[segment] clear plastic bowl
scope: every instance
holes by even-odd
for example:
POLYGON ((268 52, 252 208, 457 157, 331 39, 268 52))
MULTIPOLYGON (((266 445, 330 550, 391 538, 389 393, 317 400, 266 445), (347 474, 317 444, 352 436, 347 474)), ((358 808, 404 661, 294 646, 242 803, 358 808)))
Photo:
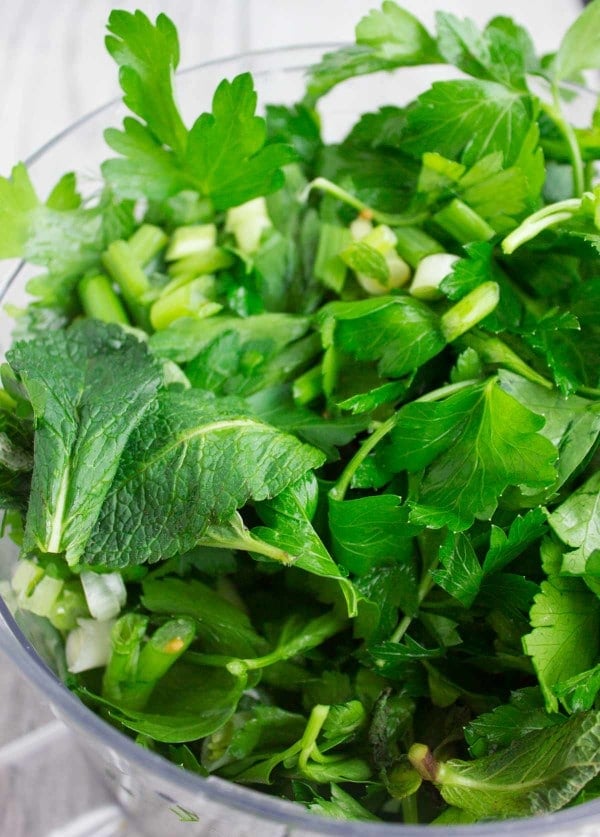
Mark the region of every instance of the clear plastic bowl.
MULTIPOLYGON (((140 834, 159 837, 174 835, 224 837, 299 837, 316 834, 349 837, 459 837, 501 837, 505 835, 530 835, 596 837, 600 832, 600 800, 547 816, 466 826, 439 827, 338 821, 313 815, 301 806, 213 777, 206 779, 185 771, 138 745, 97 716, 73 695, 37 653, 32 638, 24 635, 4 602, 0 600, 0 647, 49 704, 54 713, 73 730, 77 743, 97 769, 100 782, 111 791, 140 834)), ((303 93, 305 68, 318 60, 330 44, 253 53, 208 63, 179 74, 178 93, 184 114, 190 120, 200 112, 209 109, 213 91, 220 80, 248 70, 254 74, 261 103, 294 103, 303 93)), ((34 183, 41 194, 45 194, 65 170, 76 170, 85 189, 95 190, 99 164, 108 154, 102 136, 103 128, 119 124, 124 113, 120 103, 110 103, 74 124, 41 149, 28 162, 34 183)), ((442 67, 409 69, 395 74, 354 79, 328 94, 321 107, 327 141, 339 139, 361 113, 385 103, 401 103, 449 72, 442 67)), ((0 272, 0 302, 21 305, 26 301, 24 286, 28 274, 24 267, 4 264, 0 272)), ((17 556, 13 543, 0 541, 0 579, 8 579, 17 556)), ((9 347, 12 321, 2 309, 0 313, 0 358, 9 347)))

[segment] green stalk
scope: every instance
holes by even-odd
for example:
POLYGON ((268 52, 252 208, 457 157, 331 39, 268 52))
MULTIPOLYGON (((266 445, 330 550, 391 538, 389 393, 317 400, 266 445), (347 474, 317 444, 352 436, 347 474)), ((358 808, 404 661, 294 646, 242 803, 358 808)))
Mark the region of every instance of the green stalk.
POLYGON ((440 323, 441 330, 448 343, 452 342, 475 326, 495 309, 499 300, 499 287, 497 283, 490 281, 481 284, 463 298, 442 315, 440 323))
POLYGON ((301 770, 305 769, 316 745, 317 739, 331 708, 327 705, 316 704, 313 708, 301 740, 301 750, 298 759, 298 765, 301 770))
POLYGON ((553 383, 538 373, 531 367, 517 354, 498 338, 476 330, 462 337, 461 342, 465 346, 473 348, 480 356, 484 362, 502 366, 531 381, 548 389, 553 389, 553 383))
POLYGON ((128 325, 130 321, 120 299, 115 292, 109 279, 103 274, 84 277, 78 284, 77 290, 84 311, 88 317, 97 319, 107 323, 116 323, 128 325))
POLYGON ((128 709, 140 710, 145 707, 157 683, 168 671, 187 649, 195 637, 195 624, 192 619, 185 617, 179 617, 168 622, 159 628, 141 650, 134 682, 126 684, 123 690, 121 705, 126 705, 128 709))
POLYGON ((169 274, 182 284, 192 279, 205 274, 210 274, 222 269, 228 268, 233 264, 235 260, 232 254, 220 247, 215 246, 207 250, 180 258, 169 266, 169 274))
POLYGON ((192 317, 200 319, 214 315, 222 309, 222 305, 207 299, 204 294, 205 286, 201 278, 180 287, 169 294, 162 296, 153 303, 150 312, 150 321, 154 329, 158 331, 166 328, 175 320, 185 317, 192 317))
POLYGON ((11 412, 13 411, 17 405, 17 403, 4 389, 0 389, 0 409, 11 412))
POLYGON ((573 171, 573 191, 575 196, 583 195, 585 178, 583 161, 580 147, 573 127, 565 118, 562 109, 559 86, 555 83, 552 86, 553 101, 552 105, 542 102, 542 108, 546 114, 550 117, 562 134, 568 146, 570 159, 573 171))
POLYGON ((299 197, 300 201, 306 201, 312 190, 317 190, 329 195, 352 207, 369 219, 392 226, 409 226, 418 224, 427 219, 427 213, 419 213, 410 215, 383 213, 371 208, 355 196, 326 178, 319 177, 310 182, 299 197))
POLYGON ((147 311, 143 299, 150 289, 150 283, 139 262, 135 257, 132 250, 127 242, 120 240, 111 243, 102 256, 102 262, 110 277, 116 282, 120 289, 128 310, 137 324, 144 328, 148 327, 147 311))
POLYGON ((396 249, 398 253, 413 269, 416 268, 422 259, 429 255, 445 252, 441 244, 418 227, 410 226, 405 226, 393 230, 397 238, 396 249))
POLYGON ((292 390, 294 402, 298 405, 305 406, 313 401, 323 393, 323 381, 322 364, 317 364, 306 372, 294 380, 292 390))
POLYGON ((135 680, 137 671, 141 645, 148 623, 148 617, 132 613, 128 613, 117 620, 111 632, 112 648, 111 656, 104 672, 102 687, 102 697, 119 704, 123 699, 123 688, 135 680))
MULTIPOLYGON (((521 246, 534 238, 546 229, 569 219, 581 208, 582 198, 570 198, 544 207, 528 217, 502 241, 501 246, 504 253, 510 255, 521 246)), ((595 197, 590 193, 590 198, 595 197)))
POLYGON ((197 543, 200 546, 238 550, 259 554, 286 565, 293 563, 293 557, 288 553, 252 535, 250 531, 245 527, 239 514, 235 514, 228 523, 209 526, 204 535, 197 543))
POLYGON ((128 240, 129 247, 135 259, 143 266, 147 265, 166 245, 168 241, 168 237, 164 231, 159 227, 149 224, 144 224, 138 228, 128 240))
POLYGON ((449 204, 433 216, 434 221, 460 244, 465 244, 475 241, 487 241, 495 235, 495 231, 485 220, 466 204, 458 198, 454 198, 449 204))
POLYGON ((369 454, 384 437, 392 430, 396 423, 398 415, 394 415, 379 425, 369 438, 364 442, 356 453, 349 461, 335 484, 330 491, 331 497, 336 500, 343 500, 350 485, 353 477, 358 468, 369 454))

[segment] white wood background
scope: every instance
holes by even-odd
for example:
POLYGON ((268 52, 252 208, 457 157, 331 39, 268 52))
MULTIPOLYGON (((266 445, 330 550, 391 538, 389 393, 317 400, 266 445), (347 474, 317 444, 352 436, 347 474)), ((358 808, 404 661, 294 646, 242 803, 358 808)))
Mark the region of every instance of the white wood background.
MULTIPOLYGON (((180 26, 182 67, 252 49, 295 44, 352 40, 354 23, 376 3, 371 0, 161 0, 51 0, 0 0, 0 174, 7 174, 14 163, 26 157, 70 123, 119 93, 114 66, 103 46, 104 24, 113 5, 128 9, 143 8, 151 17, 164 10, 180 26)), ((36 739, 20 737, 53 720, 48 710, 7 660, 0 657, 0 835, 14 837, 64 837, 66 824, 92 807, 108 804, 109 800, 58 725, 47 727, 36 739)), ((417 0, 404 0, 404 5, 431 25, 437 7, 483 22, 495 14, 509 14, 530 28, 541 51, 551 51, 580 8, 579 0, 417 0)))

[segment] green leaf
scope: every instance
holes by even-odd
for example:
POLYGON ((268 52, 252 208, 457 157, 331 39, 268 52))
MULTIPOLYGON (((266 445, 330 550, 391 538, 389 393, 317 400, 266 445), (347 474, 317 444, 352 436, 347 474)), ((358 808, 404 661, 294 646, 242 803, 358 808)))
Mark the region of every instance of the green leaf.
POLYGON ((499 377, 502 388, 531 410, 544 418, 545 423, 539 432, 552 442, 560 452, 557 464, 557 478, 548 491, 549 497, 576 472, 593 448, 600 433, 600 414, 592 408, 593 402, 575 395, 566 396, 555 390, 550 390, 505 370, 500 370, 499 377))
POLYGON ((0 177, 0 258, 23 258, 31 263, 46 267, 52 275, 51 285, 56 286, 59 278, 79 276, 87 270, 98 267, 102 251, 114 239, 130 233, 133 227, 132 206, 126 203, 116 203, 108 192, 102 195, 96 206, 80 207, 72 198, 60 198, 56 190, 64 191, 65 187, 58 184, 45 206, 39 201, 24 165, 20 164, 13 168, 10 179, 0 177))
POLYGON ((254 90, 252 76, 246 73, 236 77, 232 82, 222 81, 215 91, 211 114, 202 114, 191 127, 184 163, 202 194, 210 197, 216 209, 223 210, 275 191, 284 184, 284 176, 281 167, 295 160, 296 156, 290 147, 281 143, 266 144, 266 125, 263 119, 255 115, 257 97, 254 90))
POLYGON ((600 717, 598 713, 582 713, 572 717, 563 724, 532 732, 520 737, 506 749, 471 762, 454 760, 441 764, 434 780, 442 796, 449 804, 483 817, 503 817, 537 815, 552 812, 566 805, 600 770, 600 759, 598 755, 598 737, 600 733, 600 717))
POLYGON ((411 403, 400 410, 397 423, 391 434, 390 464, 395 470, 422 471, 418 485, 409 499, 412 506, 411 522, 437 528, 447 525, 458 531, 466 530, 476 518, 489 519, 496 507, 500 494, 510 485, 524 486, 529 490, 542 488, 554 482, 556 451, 554 446, 538 433, 544 423, 540 418, 502 390, 493 379, 486 383, 466 388, 439 402, 411 403))
POLYGON ((332 552, 337 561, 349 571, 360 576, 364 575, 372 569, 386 564, 411 563, 413 555, 413 538, 419 529, 408 523, 408 508, 402 505, 401 497, 389 494, 378 495, 352 500, 341 501, 329 496, 329 523, 332 539, 332 552))
POLYGON ((245 613, 197 579, 161 578, 145 578, 142 584, 142 602, 145 608, 152 613, 164 616, 185 616, 195 618, 197 625, 197 633, 207 653, 229 655, 240 658, 253 657, 258 653, 266 652, 266 641, 256 633, 245 613))
POLYGON ((478 78, 496 81, 509 87, 519 90, 526 90, 525 74, 538 68, 533 45, 526 31, 509 18, 501 17, 493 19, 481 33, 471 19, 461 20, 450 13, 438 12, 436 16, 438 32, 438 46, 441 53, 446 60, 468 74, 478 78))
POLYGON ((147 351, 145 344, 114 326, 87 319, 75 324, 68 330, 50 332, 35 340, 15 345, 6 356, 13 370, 20 378, 30 399, 36 420, 35 456, 31 500, 27 517, 24 547, 26 551, 38 550, 55 553, 65 552, 68 561, 73 564, 82 556, 118 467, 119 460, 131 433, 151 408, 162 377, 160 367, 147 351))
POLYGON ((517 515, 511 523, 508 532, 495 525, 491 525, 490 536, 490 545, 483 563, 483 569, 485 573, 496 573, 513 561, 530 545, 534 543, 547 532, 547 522, 545 512, 540 508, 533 508, 523 516, 517 515))
POLYGON ((266 313, 247 317, 220 316, 201 321, 190 318, 179 319, 168 327, 152 335, 149 341, 150 348, 157 356, 182 363, 192 360, 207 348, 216 339, 225 333, 236 333, 242 344, 251 340, 261 341, 268 340, 282 347, 292 341, 303 337, 309 329, 310 321, 308 317, 279 313, 266 313))
POLYGON ((548 714, 545 709, 543 699, 538 688, 527 688, 512 693, 509 703, 498 707, 491 712, 480 715, 469 723, 465 728, 465 738, 472 756, 477 758, 507 747, 524 734, 564 723, 564 716, 557 714, 548 714))
POLYGON ((575 79, 581 71, 588 69, 596 69, 600 68, 600 2, 593 0, 580 15, 567 31, 562 40, 552 66, 552 72, 556 80, 575 79))
POLYGON ((306 803, 309 810, 313 813, 339 820, 362 821, 378 821, 379 819, 362 805, 353 797, 348 793, 340 788, 336 783, 330 783, 331 793, 330 799, 326 799, 315 794, 312 802, 306 803))
POLYGON ((322 308, 318 317, 324 329, 332 329, 334 345, 358 360, 377 361, 379 374, 383 376, 399 377, 415 369, 441 352, 446 343, 439 326, 439 319, 427 305, 407 296, 383 296, 355 302, 332 302, 322 308))
POLYGON ((197 390, 178 391, 170 388, 159 395, 158 406, 131 436, 124 450, 118 470, 84 554, 85 563, 118 567, 157 561, 191 549, 210 525, 225 521, 250 499, 262 500, 276 495, 312 467, 318 467, 324 460, 323 454, 275 428, 241 412, 236 399, 216 398, 197 390))
POLYGON ((307 88, 307 95, 313 101, 326 93, 337 84, 351 77, 400 67, 439 62, 440 58, 435 42, 419 21, 407 11, 390 0, 384 0, 380 10, 373 10, 359 22, 356 28, 356 46, 346 47, 332 53, 325 54, 319 64, 311 68, 307 88))
POLYGON ((164 14, 158 15, 155 26, 141 10, 132 13, 120 10, 111 11, 108 24, 109 34, 106 38, 106 48, 120 68, 119 79, 124 95, 123 100, 125 105, 145 122, 155 138, 162 144, 169 146, 178 153, 182 153, 186 145, 187 131, 174 101, 173 86, 173 75, 179 63, 179 46, 177 32, 173 22, 164 14))
POLYGON ((340 253, 340 257, 355 273, 364 275, 374 279, 380 283, 383 287, 387 286, 389 279, 389 269, 386 261, 383 255, 376 249, 363 242, 356 241, 340 253))
MULTIPOLYGON (((107 143, 125 157, 105 162, 102 167, 103 174, 119 195, 134 199, 146 197, 162 202, 183 189, 193 190, 210 199, 215 209, 223 210, 275 191, 283 185, 285 178, 281 167, 297 159, 294 149, 282 143, 266 144, 266 125, 264 119, 255 115, 257 99, 251 75, 247 72, 229 81, 224 79, 215 91, 211 113, 202 113, 188 132, 182 133, 168 129, 169 136, 162 137, 154 134, 153 126, 162 131, 164 127, 153 122, 145 125, 131 118, 124 120, 124 131, 110 130, 106 132, 107 143)), ((159 67, 164 60, 161 52, 157 53, 157 44, 152 41, 146 59, 159 67)), ((125 79, 135 78, 126 66, 125 79)))
POLYGON ((78 689, 80 696, 107 707, 110 717, 130 730, 164 743, 182 743, 206 737, 224 726, 234 713, 246 686, 244 678, 234 677, 224 668, 203 668, 181 661, 177 662, 155 687, 146 709, 141 711, 127 709, 99 697, 83 689, 78 689))
POLYGON ((403 141, 403 150, 418 156, 427 151, 436 151, 448 158, 462 160, 468 167, 486 155, 497 151, 502 152, 504 166, 511 166, 517 158, 532 124, 532 104, 529 97, 509 90, 502 85, 491 81, 464 80, 435 82, 428 91, 420 95, 407 114, 407 133, 403 141))
POLYGON ((431 572, 432 580, 466 607, 470 607, 477 596, 484 574, 470 540, 466 535, 461 533, 453 535, 449 534, 439 550, 439 558, 443 568, 431 572))
POLYGON ((484 282, 493 280, 492 267, 492 246, 487 242, 475 242, 465 246, 466 257, 459 259, 453 266, 451 272, 441 281, 440 290, 452 300, 458 300, 484 282))
MULTIPOLYGON (((591 555, 600 549, 600 471, 593 475, 550 514, 548 519, 552 529, 565 544, 576 549, 567 553, 563 557, 563 571, 572 574, 584 574, 591 555)), ((600 571, 587 568, 588 572, 597 575, 600 571)))
POLYGON ((345 599, 349 616, 355 616, 357 612, 357 594, 345 571, 336 564, 311 524, 311 520, 316 508, 318 485, 313 473, 306 473, 303 477, 272 499, 261 504, 257 508, 260 518, 267 525, 257 527, 252 530, 252 535, 288 553, 295 567, 320 577, 333 579, 338 583, 345 599))
POLYGON ((545 698, 547 710, 552 713, 558 711, 558 702, 553 690, 555 686, 589 669, 596 663, 600 646, 600 603, 595 595, 591 593, 580 579, 558 576, 560 553, 553 544, 546 542, 542 546, 542 555, 545 566, 551 569, 548 580, 541 583, 541 591, 535 598, 530 614, 530 619, 533 630, 522 639, 524 650, 531 658, 545 698), (587 637, 583 643, 581 637, 587 637))
POLYGON ((579 712, 592 709, 596 701, 597 696, 600 691, 600 665, 576 675, 554 686, 554 692, 569 713, 579 712))

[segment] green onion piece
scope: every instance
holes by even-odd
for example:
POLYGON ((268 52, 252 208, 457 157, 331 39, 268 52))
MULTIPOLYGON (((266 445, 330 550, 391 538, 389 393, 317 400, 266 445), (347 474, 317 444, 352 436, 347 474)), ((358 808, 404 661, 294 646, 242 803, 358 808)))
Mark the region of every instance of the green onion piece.
POLYGON ((441 317, 440 325, 447 342, 452 342, 476 325, 494 310, 499 300, 499 287, 497 283, 489 281, 482 283, 453 306, 441 317))
POLYGON ((106 699, 119 703, 123 702, 127 686, 135 682, 141 645, 148 623, 148 617, 132 613, 128 613, 117 620, 111 632, 111 640, 112 648, 109 660, 104 673, 102 688, 102 694, 106 699))
POLYGON ((475 241, 487 241, 495 235, 495 231, 487 222, 465 203, 455 198, 445 207, 433 216, 436 223, 461 244, 465 244, 475 241))
POLYGON ((171 261, 178 260, 193 255, 199 254, 215 248, 217 237, 217 231, 216 224, 193 225, 176 228, 172 236, 165 257, 167 261, 171 261))
POLYGON ((120 299, 114 290, 109 279, 103 273, 85 277, 79 282, 77 290, 84 311, 87 316, 109 323, 129 324, 129 319, 120 299))
POLYGON ((152 327, 157 331, 165 328, 177 319, 184 317, 193 317, 200 319, 214 315, 223 308, 220 304, 206 299, 205 292, 205 284, 201 278, 188 283, 165 296, 161 296, 151 307, 150 316, 152 327))
POLYGON ((396 244, 396 251, 413 269, 417 267, 424 257, 444 252, 442 245, 418 227, 410 226, 393 228, 397 239, 396 244))
POLYGON ((147 265, 166 245, 168 241, 168 236, 161 228, 150 224, 144 224, 138 228, 128 240, 129 247, 135 259, 143 266, 147 265))

